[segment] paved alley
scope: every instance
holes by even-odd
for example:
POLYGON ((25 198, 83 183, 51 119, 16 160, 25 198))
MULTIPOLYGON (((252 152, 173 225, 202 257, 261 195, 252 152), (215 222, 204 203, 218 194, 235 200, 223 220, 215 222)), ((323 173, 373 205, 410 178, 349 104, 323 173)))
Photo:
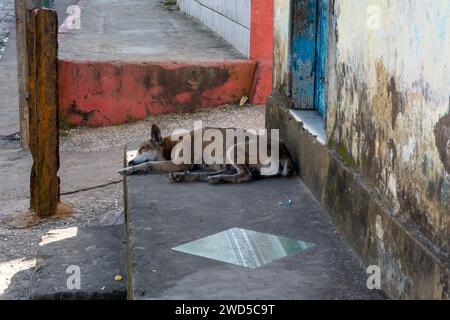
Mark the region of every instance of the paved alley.
POLYGON ((2 118, 0 122, 0 136, 11 135, 19 131, 19 122, 17 90, 17 81, 15 36, 14 19, 14 6, 12 0, 1 1, 0 8, 0 92, 0 109, 2 113, 2 118))
POLYGON ((81 28, 73 30, 64 35, 60 47, 60 57, 64 59, 82 60, 119 61, 177 61, 208 60, 213 61, 241 59, 244 57, 239 52, 213 32, 193 19, 186 16, 174 6, 168 6, 158 0, 136 0, 130 3, 118 0, 81 1, 81 28))
POLYGON ((385 299, 383 292, 370 290, 366 286, 367 275, 363 266, 307 188, 299 178, 278 178, 234 185, 211 185, 207 183, 170 183, 165 174, 127 176, 127 221, 130 264, 130 294, 133 299, 200 299, 282 300, 287 299, 385 299))

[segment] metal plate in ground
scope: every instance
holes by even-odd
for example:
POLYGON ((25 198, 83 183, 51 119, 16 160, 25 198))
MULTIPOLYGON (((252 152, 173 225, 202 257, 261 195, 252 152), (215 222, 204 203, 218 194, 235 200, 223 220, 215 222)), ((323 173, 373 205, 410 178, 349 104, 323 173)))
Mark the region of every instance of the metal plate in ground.
POLYGON ((281 259, 298 253, 313 247, 315 244, 297 240, 289 239, 284 237, 238 228, 234 228, 173 248, 173 250, 208 258, 253 269, 263 266, 273 261, 281 259))

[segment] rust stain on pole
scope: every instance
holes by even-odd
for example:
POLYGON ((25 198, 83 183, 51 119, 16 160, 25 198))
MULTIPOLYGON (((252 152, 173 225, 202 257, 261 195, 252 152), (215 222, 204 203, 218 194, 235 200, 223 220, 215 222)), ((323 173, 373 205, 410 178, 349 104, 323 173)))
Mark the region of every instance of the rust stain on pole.
POLYGON ((30 208, 34 210, 40 219, 56 215, 60 196, 60 182, 57 174, 59 169, 59 133, 58 100, 58 63, 57 56, 58 52, 57 35, 57 16, 55 10, 43 9, 34 9, 29 11, 27 28, 28 70, 28 95, 29 117, 29 144, 33 159, 30 183, 30 208))
MULTIPOLYGON (((27 96, 29 127, 29 148, 32 155, 33 159, 37 159, 37 131, 36 127, 37 123, 36 116, 36 92, 35 88, 36 82, 36 64, 35 60, 36 42, 36 12, 30 9, 27 13, 27 36, 26 40, 28 77, 27 78, 27 96)), ((34 210, 36 207, 36 194, 37 190, 36 173, 36 167, 34 162, 31 169, 30 184, 30 208, 34 210)))

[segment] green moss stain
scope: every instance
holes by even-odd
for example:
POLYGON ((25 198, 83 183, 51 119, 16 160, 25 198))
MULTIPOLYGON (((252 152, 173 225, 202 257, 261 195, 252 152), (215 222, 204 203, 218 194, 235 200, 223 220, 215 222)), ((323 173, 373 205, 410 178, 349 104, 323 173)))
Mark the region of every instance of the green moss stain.
POLYGON ((164 3, 165 6, 175 6, 177 5, 177 1, 175 0, 165 0, 164 3))
POLYGON ((352 167, 355 165, 354 161, 351 156, 348 152, 344 144, 342 143, 338 143, 334 148, 337 152, 341 158, 345 163, 347 165, 351 167, 352 167))
POLYGON ((61 137, 68 137, 70 134, 70 130, 74 128, 74 126, 68 122, 63 118, 59 120, 59 127, 60 131, 59 132, 61 137))
POLYGON ((134 117, 131 115, 127 115, 127 123, 129 124, 133 124, 138 122, 138 119, 134 117))

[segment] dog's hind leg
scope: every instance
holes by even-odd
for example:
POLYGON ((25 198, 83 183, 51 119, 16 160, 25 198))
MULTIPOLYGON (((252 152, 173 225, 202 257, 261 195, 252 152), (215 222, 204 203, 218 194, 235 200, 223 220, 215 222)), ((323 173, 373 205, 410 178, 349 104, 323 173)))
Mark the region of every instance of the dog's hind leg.
POLYGON ((208 180, 206 179, 212 176, 224 174, 232 174, 233 172, 229 170, 220 170, 222 171, 210 172, 192 172, 188 171, 184 172, 179 172, 169 173, 168 177, 171 182, 204 182, 208 180))
POLYGON ((235 166, 236 172, 237 173, 231 174, 220 174, 211 176, 206 179, 207 182, 211 184, 234 183, 240 183, 247 182, 253 180, 253 176, 250 170, 247 166, 241 165, 237 165, 239 166, 235 166))

